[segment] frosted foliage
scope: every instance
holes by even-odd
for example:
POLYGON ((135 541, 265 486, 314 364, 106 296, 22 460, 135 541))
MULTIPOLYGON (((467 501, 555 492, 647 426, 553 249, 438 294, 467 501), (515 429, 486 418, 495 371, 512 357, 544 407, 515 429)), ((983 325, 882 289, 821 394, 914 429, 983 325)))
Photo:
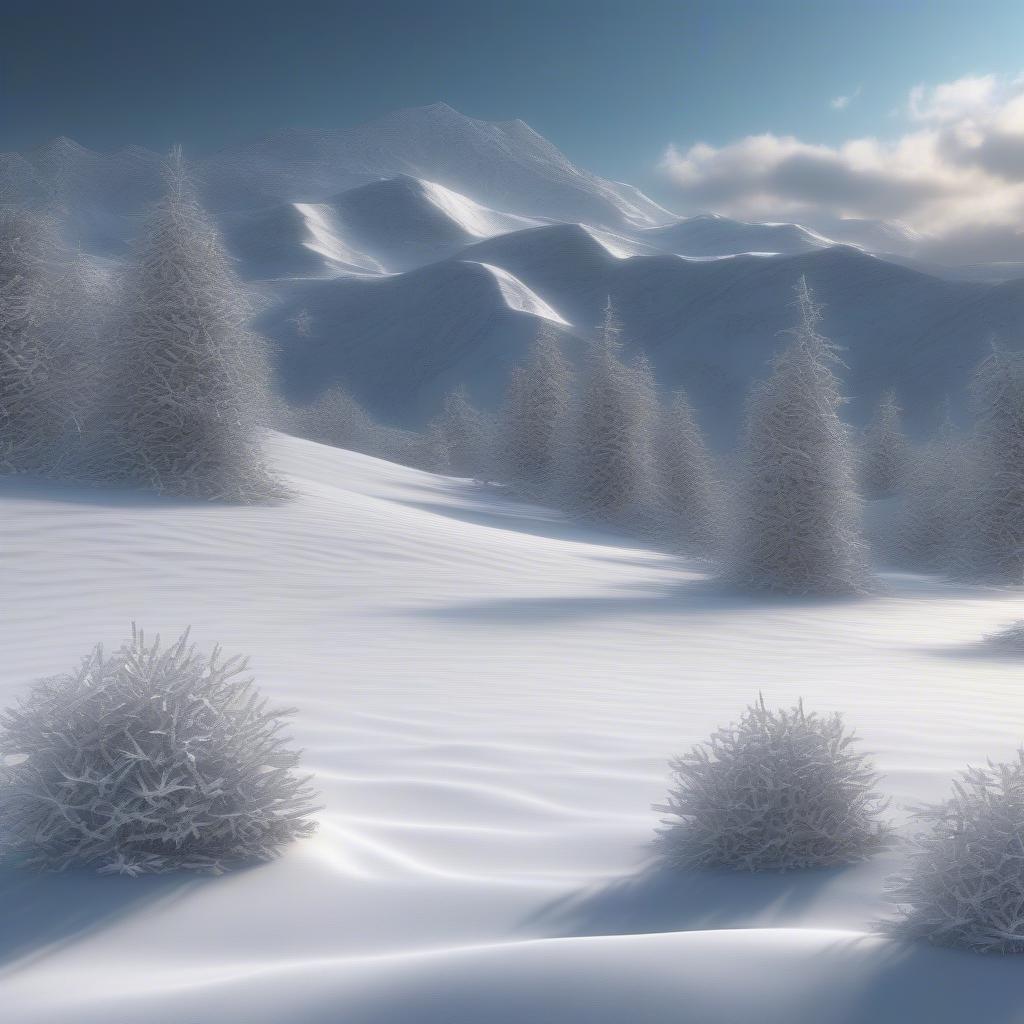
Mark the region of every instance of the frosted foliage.
POLYGON ((864 433, 862 448, 862 479, 865 492, 870 497, 884 497, 894 494, 904 486, 908 467, 908 443, 902 429, 902 411, 892 391, 884 395, 864 433))
POLYGON ((678 390, 662 414, 658 444, 661 501, 667 534, 672 541, 684 549, 700 554, 709 554, 717 549, 725 532, 725 504, 721 484, 715 471, 714 463, 699 428, 692 408, 684 392, 678 390))
POLYGON ((964 510, 967 497, 967 462, 963 445, 948 415, 936 435, 930 442, 913 451, 908 472, 904 519, 899 532, 900 554, 917 568, 934 571, 950 568, 956 560, 965 524, 964 510))
POLYGON ((856 486, 849 432, 837 412, 843 402, 832 366, 836 361, 835 347, 819 333, 821 311, 802 277, 796 289, 799 320, 792 343, 775 358, 773 375, 754 387, 749 404, 745 446, 742 459, 736 542, 728 574, 742 587, 797 593, 849 593, 863 589, 866 579, 865 551, 860 529, 861 505, 856 486))
POLYGON ((854 737, 844 730, 840 715, 820 716, 804 711, 802 704, 787 710, 770 711, 762 699, 745 710, 740 722, 715 732, 710 739, 671 763, 675 783, 665 805, 655 808, 669 815, 658 838, 665 859, 678 867, 723 867, 741 870, 783 870, 829 866, 860 860, 877 850, 889 837, 889 826, 880 819, 886 801, 876 793, 877 777, 868 758, 852 749, 854 737))
POLYGON ((311 440, 409 465, 421 465, 422 459, 423 439, 415 433, 382 424, 375 420, 350 393, 340 387, 334 387, 327 390, 313 402, 304 406, 285 408, 278 418, 281 428, 286 431, 311 440))
POLYGON ((490 420, 471 404, 464 389, 460 387, 446 397, 440 413, 428 428, 428 447, 433 451, 437 470, 458 476, 484 480, 491 476, 493 426, 490 420))
POLYGON ((38 681, 25 699, 0 717, 0 822, 16 854, 25 854, 29 864, 54 871, 76 866, 131 875, 185 869, 218 873, 234 865, 272 858, 284 844, 312 832, 309 782, 293 773, 300 755, 287 747, 283 719, 293 711, 267 708, 238 658, 223 660, 218 650, 203 658, 187 643, 187 634, 165 649, 133 629, 131 642, 109 659, 98 646, 74 673, 38 681))
POLYGON ((168 174, 169 193, 150 215, 140 249, 126 285, 127 312, 120 333, 120 364, 114 398, 118 463, 115 474, 158 490, 196 497, 255 502, 278 492, 268 473, 262 451, 262 426, 268 417, 269 367, 264 343, 246 327, 252 313, 216 232, 198 204, 179 164, 173 156, 168 174))
POLYGON ((562 460, 567 502, 573 511, 587 519, 629 528, 649 519, 657 503, 657 489, 654 438, 657 405, 649 368, 645 361, 632 368, 621 361, 620 327, 609 301, 599 338, 589 348, 584 365, 574 429, 562 460))
POLYGON ((551 491, 557 462, 558 446, 563 436, 571 406, 572 381, 570 367, 560 351, 557 335, 546 322, 541 327, 526 366, 515 369, 511 375, 501 416, 500 467, 501 476, 523 495, 537 498, 545 496, 551 491))
POLYGON ((888 894, 902 915, 892 926, 897 933, 925 939, 937 944, 963 946, 983 952, 1024 953, 1024 751, 1020 751, 1016 761, 968 769, 955 782, 950 800, 918 810, 917 820, 927 827, 911 838, 913 853, 905 874, 891 880, 888 894))
POLYGON ((971 572, 988 579, 1013 583, 1024 583, 1024 353, 996 349, 977 369, 974 384, 976 430, 972 454, 974 486, 969 508, 968 558, 971 572))
POLYGON ((98 369, 96 334, 107 285, 97 274, 90 274, 82 257, 61 251, 51 220, 28 212, 0 209, 0 472, 50 474, 60 470, 71 473, 71 448, 77 448, 97 383, 98 369))

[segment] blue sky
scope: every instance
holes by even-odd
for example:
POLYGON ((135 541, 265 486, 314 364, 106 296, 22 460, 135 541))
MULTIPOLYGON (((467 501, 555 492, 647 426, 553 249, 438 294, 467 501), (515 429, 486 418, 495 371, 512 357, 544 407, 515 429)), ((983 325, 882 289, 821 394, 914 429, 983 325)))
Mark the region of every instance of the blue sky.
MULTIPOLYGON (((1010 83, 1024 66, 1024 4, 1018 0, 962 2, 911 0, 720 0, 713 2, 566 0, 472 0, 325 2, 309 0, 178 0, 174 4, 96 0, 76 3, 0 0, 0 149, 22 149, 61 133, 100 150, 131 142, 162 149, 179 140, 193 154, 289 126, 346 127, 392 109, 443 100, 471 116, 492 119, 522 117, 584 167, 661 192, 675 190, 687 204, 716 203, 724 209, 752 210, 749 193, 741 199, 707 188, 707 175, 720 175, 721 159, 745 156, 729 147, 749 136, 795 137, 803 144, 836 147, 860 136, 892 141, 921 127, 908 113, 910 90, 985 74, 1010 83), (695 143, 706 143, 726 156, 697 166, 686 155, 695 143), (670 143, 683 163, 658 169, 670 143)), ((842 207, 844 213, 873 213, 883 202, 842 207)))

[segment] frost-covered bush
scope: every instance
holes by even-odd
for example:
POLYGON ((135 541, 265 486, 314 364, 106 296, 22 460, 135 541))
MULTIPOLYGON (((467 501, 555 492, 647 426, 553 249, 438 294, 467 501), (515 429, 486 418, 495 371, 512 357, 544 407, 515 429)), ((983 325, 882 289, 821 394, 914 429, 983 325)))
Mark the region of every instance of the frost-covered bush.
POLYGON ((680 867, 722 867, 740 870, 784 870, 829 866, 855 861, 870 855, 888 839, 889 826, 879 818, 887 802, 876 792, 877 777, 867 756, 851 749, 855 737, 844 729, 840 715, 821 716, 805 712, 801 703, 790 709, 768 710, 762 697, 745 711, 738 723, 716 731, 709 740, 670 763, 675 782, 666 804, 655 807, 668 815, 658 839, 665 860, 680 867))
POLYGON ((283 718, 293 711, 268 708, 245 673, 245 660, 199 655, 185 635, 166 649, 133 628, 132 640, 109 659, 98 646, 74 673, 38 681, 24 700, 0 715, 0 827, 7 845, 34 866, 55 871, 75 866, 131 875, 186 869, 217 873, 245 862, 270 859, 287 842, 314 831, 309 780, 293 773, 300 755, 287 747, 283 718))
POLYGON ((912 837, 914 853, 905 874, 890 880, 888 893, 902 917, 890 927, 899 934, 925 939, 936 944, 962 946, 982 952, 1024 953, 1024 751, 1019 751, 1016 761, 967 769, 954 784, 950 800, 918 810, 918 819, 929 827, 912 837))

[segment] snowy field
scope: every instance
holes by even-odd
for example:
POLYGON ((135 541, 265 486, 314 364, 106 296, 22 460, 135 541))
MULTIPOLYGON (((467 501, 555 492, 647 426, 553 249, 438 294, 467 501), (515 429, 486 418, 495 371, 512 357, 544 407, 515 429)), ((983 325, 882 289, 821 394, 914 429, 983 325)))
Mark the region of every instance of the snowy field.
POLYGON ((871 928, 887 912, 881 885, 903 856, 899 847, 855 868, 783 875, 664 872, 651 863, 650 844, 668 779, 666 761, 738 715, 761 691, 770 703, 842 711, 876 756, 898 822, 913 803, 946 795, 952 774, 971 762, 1009 758, 1024 737, 1021 663, 984 655, 976 641, 1022 612, 1019 594, 886 574, 871 599, 830 603, 738 597, 719 591, 700 569, 613 536, 587 532, 544 510, 513 503, 492 490, 278 435, 271 450, 297 497, 276 507, 228 507, 4 481, 0 486, 0 700, 8 704, 33 677, 70 670, 97 640, 115 648, 134 620, 169 639, 191 623, 197 643, 250 654, 252 669, 268 696, 299 708, 292 729, 322 796, 318 835, 289 848, 278 862, 218 878, 41 876, 0 868, 0 1016, 6 1024, 282 1022, 357 1024, 747 1024, 1024 1021, 1024 980, 1018 960, 890 943, 871 928))

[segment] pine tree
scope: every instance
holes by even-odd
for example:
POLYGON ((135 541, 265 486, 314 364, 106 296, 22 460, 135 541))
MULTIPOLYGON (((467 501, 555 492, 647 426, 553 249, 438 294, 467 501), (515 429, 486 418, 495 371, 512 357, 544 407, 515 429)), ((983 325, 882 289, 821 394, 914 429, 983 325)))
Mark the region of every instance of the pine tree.
POLYGON ((865 494, 872 498, 890 497, 905 486, 908 467, 909 446, 902 428, 902 412, 894 392, 890 390, 881 399, 870 422, 865 430, 862 445, 861 475, 865 494))
POLYGON ((697 423, 692 407, 684 391, 677 390, 662 413, 658 445, 658 455, 662 514, 668 539, 686 551, 707 556, 717 551, 725 533, 725 505, 721 484, 715 471, 714 463, 697 423))
POLYGON ((53 473, 67 457, 69 442, 80 434, 83 409, 96 381, 96 343, 86 344, 88 333, 97 327, 97 301, 102 291, 102 282, 85 282, 83 259, 61 248, 53 223, 46 217, 24 211, 0 210, 0 473, 53 473))
POLYGON ((644 360, 630 368, 621 359, 620 327, 609 299, 599 336, 590 346, 584 362, 579 400, 570 440, 563 454, 566 499, 571 510, 587 519, 629 529, 649 524, 657 506, 657 487, 653 437, 655 404, 649 365, 644 360))
POLYGON ((216 231, 197 202, 177 149, 167 163, 168 193, 150 214, 137 256, 126 283, 126 314, 119 330, 119 367, 113 396, 116 455, 115 476, 162 491, 210 499, 258 501, 280 492, 268 471, 262 448, 262 427, 268 417, 269 371, 265 344, 246 325, 253 314, 216 231))
POLYGON ((943 419, 934 437, 914 451, 909 459, 906 498, 898 542, 898 554, 916 568, 927 571, 948 570, 955 565, 962 543, 965 523, 964 504, 966 499, 967 467, 963 442, 952 420, 947 402, 943 419))
POLYGON ((572 391, 572 375, 570 366, 561 353, 557 333, 546 321, 539 329, 526 366, 515 368, 511 374, 501 415, 499 470, 501 477, 523 496, 541 498, 549 494, 553 481, 559 445, 571 407, 572 391))
POLYGON ((775 357, 772 376, 754 386, 749 402, 736 541, 728 575, 741 586, 787 592, 848 592, 861 590, 867 577, 860 528, 861 503, 856 490, 850 435, 838 412, 843 401, 832 365, 837 362, 835 346, 819 333, 822 315, 803 276, 796 287, 799 322, 790 345, 775 357))
POLYGON ((438 462, 437 471, 480 480, 490 479, 492 434, 493 428, 487 417, 472 405, 463 386, 459 386, 445 398, 440 413, 428 428, 430 447, 435 450, 438 462))
POLYGON ((970 573, 984 578, 1018 584, 1024 581, 1024 353, 1007 351, 994 346, 992 353, 978 366, 974 380, 975 434, 971 452, 973 467, 973 483, 968 517, 967 555, 970 573))

